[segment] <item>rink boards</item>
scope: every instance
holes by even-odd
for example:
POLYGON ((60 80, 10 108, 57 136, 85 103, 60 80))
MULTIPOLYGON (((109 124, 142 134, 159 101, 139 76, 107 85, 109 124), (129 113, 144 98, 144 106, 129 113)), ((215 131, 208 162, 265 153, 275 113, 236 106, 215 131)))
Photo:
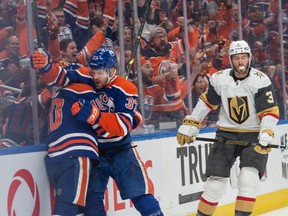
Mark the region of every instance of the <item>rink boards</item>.
MULTIPOLYGON (((176 133, 164 133, 138 137, 134 137, 135 143, 138 146, 138 150, 147 169, 150 179, 154 187, 153 193, 159 201, 165 216, 190 216, 195 215, 199 199, 202 193, 204 183, 206 179, 205 175, 206 159, 210 149, 211 143, 203 142, 198 141, 192 145, 182 147, 178 145, 175 137, 176 133)), ((53 190, 49 185, 43 161, 46 149, 46 145, 39 145, 29 147, 0 149, 0 161, 1 165, 0 170, 1 175, 0 194, 0 216, 20 215, 23 216, 45 216, 51 215, 51 205, 54 201, 53 196, 53 190)), ((288 151, 282 151, 279 149, 274 149, 269 156, 266 175, 261 182, 261 189, 258 196, 255 211, 253 215, 258 215, 262 213, 288 205, 288 151)), ((120 196, 117 187, 113 181, 110 181, 105 196, 105 206, 110 216, 135 216, 139 215, 129 200, 123 201, 120 196)), ((215 215, 233 215, 235 198, 237 195, 237 191, 234 187, 235 182, 232 180, 233 184, 227 187, 227 191, 220 203, 215 215)), ((277 127, 275 131, 275 136, 274 143, 287 142, 288 137, 287 122, 282 121, 277 127)), ((209 130, 203 130, 199 136, 203 137, 214 138, 215 133, 213 129, 209 130)))

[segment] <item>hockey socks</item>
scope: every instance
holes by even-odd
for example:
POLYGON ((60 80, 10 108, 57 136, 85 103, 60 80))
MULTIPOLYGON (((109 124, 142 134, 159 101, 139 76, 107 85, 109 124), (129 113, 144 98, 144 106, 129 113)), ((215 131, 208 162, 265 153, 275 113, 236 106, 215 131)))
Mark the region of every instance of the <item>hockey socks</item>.
POLYGON ((254 198, 245 197, 241 196, 237 196, 235 208, 235 215, 238 216, 247 216, 251 215, 252 211, 253 211, 256 199, 254 198))
POLYGON ((200 201, 198 207, 198 211, 197 216, 208 216, 213 215, 213 214, 215 211, 217 207, 218 203, 219 202, 210 202, 206 200, 202 197, 201 196, 200 201))

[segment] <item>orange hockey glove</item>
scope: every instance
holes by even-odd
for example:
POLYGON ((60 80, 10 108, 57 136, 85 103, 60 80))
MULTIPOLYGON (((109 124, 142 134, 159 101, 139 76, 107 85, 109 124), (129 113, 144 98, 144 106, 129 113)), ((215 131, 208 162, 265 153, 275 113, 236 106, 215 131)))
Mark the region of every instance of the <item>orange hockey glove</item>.
POLYGON ((47 51, 43 50, 39 51, 40 50, 36 50, 30 57, 31 63, 32 68, 37 69, 35 70, 41 74, 48 72, 49 72, 52 66, 52 60, 50 59, 50 55, 47 51))
POLYGON ((83 122, 86 122, 91 125, 97 124, 100 118, 101 114, 101 113, 97 106, 93 105, 88 101, 84 99, 79 99, 79 101, 74 103, 72 106, 71 111, 73 116, 75 116, 76 120, 83 122))

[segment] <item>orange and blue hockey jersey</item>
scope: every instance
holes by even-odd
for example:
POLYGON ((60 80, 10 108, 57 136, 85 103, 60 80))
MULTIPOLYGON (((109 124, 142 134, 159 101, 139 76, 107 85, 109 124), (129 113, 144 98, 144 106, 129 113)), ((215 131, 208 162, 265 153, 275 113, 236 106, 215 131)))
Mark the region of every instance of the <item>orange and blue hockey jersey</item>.
POLYGON ((48 156, 55 161, 60 161, 68 158, 81 156, 86 157, 93 159, 98 160, 98 150, 97 137, 94 131, 90 126, 77 121, 74 117, 71 112, 71 108, 74 102, 78 101, 79 97, 83 98, 87 100, 93 100, 95 97, 95 93, 92 88, 87 85, 83 84, 72 84, 60 89, 54 94, 52 101, 49 113, 49 132, 47 140, 48 146, 48 156))
MULTIPOLYGON (((90 102, 96 104, 101 111, 101 117, 98 123, 92 126, 97 134, 99 146, 100 149, 107 148, 116 147, 131 143, 132 139, 130 133, 131 130, 142 124, 142 117, 138 110, 138 106, 137 102, 138 96, 138 91, 135 85, 120 76, 116 76, 106 87, 100 90, 96 89, 92 78, 90 75, 89 68, 85 67, 80 68, 77 70, 65 70, 54 63, 49 73, 42 74, 43 81, 50 85, 64 86, 64 90, 70 86, 82 85, 86 92, 91 92, 95 91, 94 98, 90 98, 90 102), (87 83, 85 84, 79 84, 81 83, 87 83)), ((75 97, 75 101, 80 98, 83 98, 83 95, 76 91, 76 87, 73 91, 75 97)), ((93 128, 89 125, 90 129, 86 129, 89 131, 93 128)), ((67 107, 67 112, 71 112, 67 107)), ((67 125, 68 129, 72 125, 67 125)), ((69 104, 71 110, 72 104, 69 104)), ((87 125, 82 123, 80 124, 87 125)))

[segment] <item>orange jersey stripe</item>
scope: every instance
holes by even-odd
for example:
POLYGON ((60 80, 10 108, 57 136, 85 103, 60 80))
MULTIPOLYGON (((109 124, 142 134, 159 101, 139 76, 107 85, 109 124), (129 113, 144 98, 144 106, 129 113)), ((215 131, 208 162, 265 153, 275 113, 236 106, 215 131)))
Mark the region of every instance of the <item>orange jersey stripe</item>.
POLYGON ((145 182, 146 188, 146 193, 153 194, 153 186, 151 181, 149 181, 149 177, 148 176, 147 171, 143 162, 142 161, 136 148, 133 148, 134 153, 136 156, 136 158, 138 162, 141 166, 142 174, 143 172, 143 177, 145 182))
POLYGON ((119 116, 122 120, 122 122, 123 120, 128 127, 128 130, 131 131, 132 129, 131 123, 128 119, 127 121, 127 117, 126 119, 125 116, 119 115, 119 116))
POLYGON ((79 197, 77 201, 77 204, 83 206, 85 206, 87 190, 88 183, 89 177, 89 159, 85 157, 81 157, 82 163, 81 162, 82 167, 81 172, 82 170, 82 175, 80 176, 81 180, 79 197))

